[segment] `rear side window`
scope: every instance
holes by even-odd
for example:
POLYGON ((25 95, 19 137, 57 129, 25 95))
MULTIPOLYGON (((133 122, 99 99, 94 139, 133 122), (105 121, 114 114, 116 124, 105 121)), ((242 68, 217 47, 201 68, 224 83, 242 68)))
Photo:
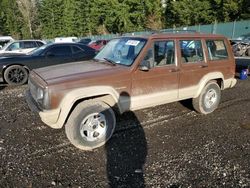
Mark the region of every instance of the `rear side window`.
POLYGON ((204 61, 204 56, 202 46, 201 40, 180 40, 181 53, 182 59, 182 63, 198 63, 202 61, 204 61))
POLYGON ((209 56, 209 60, 215 60, 228 59, 228 55, 225 44, 223 40, 206 40, 206 43, 209 56))
POLYGON ((38 41, 36 42, 38 47, 43 46, 45 44, 39 41, 38 41))
POLYGON ((74 54, 83 52, 84 51, 80 48, 76 46, 72 46, 73 55, 74 54))
POLYGON ((35 41, 24 41, 22 44, 22 48, 26 49, 29 48, 33 48, 37 47, 37 45, 35 41))

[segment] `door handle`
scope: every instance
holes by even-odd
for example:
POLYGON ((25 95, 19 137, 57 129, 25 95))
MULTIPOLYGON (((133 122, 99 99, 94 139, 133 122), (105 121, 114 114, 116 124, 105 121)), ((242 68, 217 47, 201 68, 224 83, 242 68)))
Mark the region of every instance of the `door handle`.
POLYGON ((180 70, 178 69, 170 69, 169 72, 178 72, 180 70))
POLYGON ((201 65, 200 68, 204 68, 208 67, 208 65, 201 65))

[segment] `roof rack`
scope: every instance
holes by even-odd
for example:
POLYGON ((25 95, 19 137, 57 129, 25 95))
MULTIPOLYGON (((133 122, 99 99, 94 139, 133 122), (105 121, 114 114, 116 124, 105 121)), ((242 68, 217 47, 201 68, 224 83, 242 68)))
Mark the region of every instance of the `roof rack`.
POLYGON ((167 29, 165 30, 158 30, 160 31, 156 30, 154 30, 153 29, 152 34, 155 34, 158 33, 156 34, 161 33, 199 33, 195 30, 182 30, 176 29, 178 30, 172 29, 167 29))

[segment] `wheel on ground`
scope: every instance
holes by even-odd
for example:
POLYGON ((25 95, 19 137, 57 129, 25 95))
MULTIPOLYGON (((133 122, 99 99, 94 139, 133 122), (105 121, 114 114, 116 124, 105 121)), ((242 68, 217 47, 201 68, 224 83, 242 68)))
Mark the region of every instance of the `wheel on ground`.
POLYGON ((72 144, 78 148, 84 150, 91 150, 95 148, 99 147, 105 144, 109 140, 113 133, 115 128, 116 120, 114 112, 110 106, 105 103, 99 101, 89 100, 81 103, 77 105, 71 114, 65 126, 65 129, 67 137, 72 144))
POLYGON ((23 67, 18 65, 14 65, 9 67, 4 71, 4 80, 10 85, 22 85, 26 83, 28 79, 28 71, 23 67))
POLYGON ((196 111, 203 114, 208 114, 214 111, 218 106, 220 102, 221 96, 221 90, 219 86, 216 82, 209 82, 203 89, 200 94, 197 98, 193 98, 193 106, 196 111))

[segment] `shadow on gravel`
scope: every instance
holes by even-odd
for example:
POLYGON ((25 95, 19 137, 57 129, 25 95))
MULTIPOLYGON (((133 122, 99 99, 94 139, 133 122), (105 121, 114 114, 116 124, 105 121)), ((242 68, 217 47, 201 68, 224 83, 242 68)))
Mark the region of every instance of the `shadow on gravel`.
MULTIPOLYGON (((145 187, 144 178, 144 165, 146 160, 147 152, 147 145, 145 136, 144 131, 139 121, 136 116, 133 112, 126 113, 128 125, 121 127, 118 121, 116 130, 117 129, 111 140, 106 144, 107 164, 107 173, 109 184, 111 188, 122 187, 132 187, 141 188, 145 187)), ((120 100, 126 100, 126 105, 130 106, 130 97, 128 93, 124 92, 120 94, 120 100)))
POLYGON ((193 107, 192 103, 192 99, 188 99, 186 100, 180 101, 180 104, 189 109, 190 110, 195 111, 195 109, 193 107))
POLYGON ((0 91, 4 89, 6 86, 1 86, 0 84, 0 91))

